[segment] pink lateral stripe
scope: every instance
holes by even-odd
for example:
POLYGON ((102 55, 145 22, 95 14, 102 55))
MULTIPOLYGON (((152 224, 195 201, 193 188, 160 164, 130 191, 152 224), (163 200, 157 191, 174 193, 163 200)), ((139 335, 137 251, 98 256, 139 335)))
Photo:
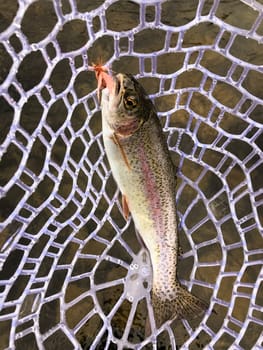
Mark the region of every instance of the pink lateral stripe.
POLYGON ((160 198, 156 183, 154 172, 152 170, 146 156, 143 141, 142 141, 138 150, 139 154, 139 158, 141 159, 141 169, 146 181, 145 180, 146 185, 145 186, 146 194, 149 204, 149 209, 151 212, 151 217, 155 224, 157 230, 157 234, 161 237, 165 234, 163 226, 163 222, 161 206, 160 198))

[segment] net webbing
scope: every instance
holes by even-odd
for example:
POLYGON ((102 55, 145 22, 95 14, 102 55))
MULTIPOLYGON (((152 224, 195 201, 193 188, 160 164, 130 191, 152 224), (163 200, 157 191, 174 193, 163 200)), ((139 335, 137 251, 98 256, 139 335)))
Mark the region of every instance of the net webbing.
POLYGON ((263 249, 262 229, 263 223, 263 155, 263 57, 262 53, 263 5, 260 1, 143 1, 19 0, 0 3, 0 81, 1 85, 0 110, 0 331, 0 349, 160 349, 165 348, 198 349, 262 349, 263 309, 262 267, 263 249), (132 220, 125 222, 119 200, 119 194, 106 159, 102 140, 100 108, 97 99, 95 73, 88 70, 89 65, 100 60, 115 71, 133 73, 144 86, 156 105, 173 159, 178 168, 177 207, 180 220, 180 243, 183 252, 179 264, 179 279, 190 291, 208 301, 209 307, 204 316, 194 320, 168 322, 145 338, 145 320, 153 318, 150 300, 151 277, 149 257, 137 240, 132 220))

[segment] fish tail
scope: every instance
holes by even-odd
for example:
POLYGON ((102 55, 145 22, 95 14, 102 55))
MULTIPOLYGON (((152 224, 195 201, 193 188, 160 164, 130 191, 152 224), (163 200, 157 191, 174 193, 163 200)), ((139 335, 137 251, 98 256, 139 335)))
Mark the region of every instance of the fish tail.
POLYGON ((153 290, 152 295, 152 302, 155 318, 156 325, 158 328, 165 322, 169 320, 182 319, 192 319, 198 316, 201 316, 207 308, 208 306, 205 302, 201 300, 192 294, 178 283, 176 283, 175 287, 172 292, 168 290, 165 294, 156 290, 153 290))

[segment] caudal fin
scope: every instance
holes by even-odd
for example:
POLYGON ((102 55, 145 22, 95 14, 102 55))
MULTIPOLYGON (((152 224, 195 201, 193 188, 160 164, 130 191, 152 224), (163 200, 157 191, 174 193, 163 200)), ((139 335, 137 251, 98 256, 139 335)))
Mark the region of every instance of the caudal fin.
POLYGON ((189 292, 178 283, 174 287, 172 294, 168 289, 167 293, 162 293, 155 290, 152 291, 152 303, 155 316, 156 326, 159 327, 165 322, 169 320, 182 319, 184 318, 189 319, 194 318, 201 315, 207 308, 207 304, 189 292))

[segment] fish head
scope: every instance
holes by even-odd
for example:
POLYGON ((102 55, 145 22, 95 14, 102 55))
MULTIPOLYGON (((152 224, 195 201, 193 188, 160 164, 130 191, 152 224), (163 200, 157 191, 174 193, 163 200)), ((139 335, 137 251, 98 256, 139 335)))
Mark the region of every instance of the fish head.
POLYGON ((110 83, 108 77, 104 82, 105 87, 102 91, 102 97, 101 104, 103 117, 105 117, 108 123, 115 133, 119 134, 121 136, 128 136, 137 131, 141 126, 149 117, 154 110, 154 105, 139 82, 130 74, 119 73, 111 77, 110 83))

